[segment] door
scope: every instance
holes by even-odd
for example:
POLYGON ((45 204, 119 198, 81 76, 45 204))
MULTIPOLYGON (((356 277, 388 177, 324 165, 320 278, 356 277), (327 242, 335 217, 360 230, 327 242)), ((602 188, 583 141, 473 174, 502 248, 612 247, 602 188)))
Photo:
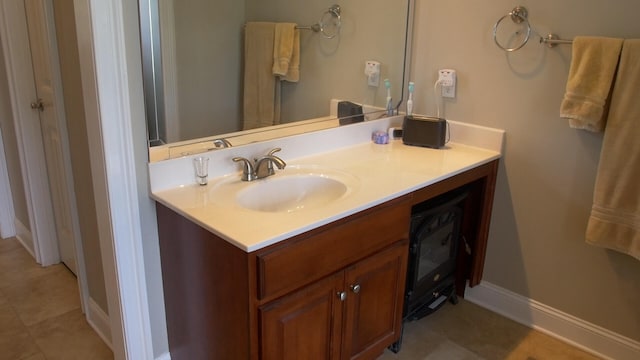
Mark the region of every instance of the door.
POLYGON ((344 273, 340 272, 280 299, 275 300, 260 308, 260 359, 267 360, 300 360, 339 359, 340 353, 340 341, 342 312, 344 297, 340 297, 343 291, 344 273))
POLYGON ((408 241, 404 241, 386 250, 358 263, 346 271, 345 279, 348 295, 347 308, 345 316, 344 342, 342 359, 370 359, 381 354, 387 346, 398 338, 401 330, 403 299, 406 271, 406 260, 408 252, 408 241))
POLYGON ((15 227, 13 222, 15 218, 12 198, 4 149, 3 135, 0 127, 0 240, 8 238, 16 235, 15 227))
POLYGON ((57 52, 52 19, 52 5, 50 0, 25 0, 25 6, 36 91, 36 95, 31 105, 33 111, 39 114, 46 165, 58 246, 61 260, 73 273, 77 274, 73 216, 74 206, 72 200, 72 181, 69 168, 70 158, 65 152, 66 137, 66 129, 61 89, 59 82, 54 76, 58 75, 57 60, 57 52))

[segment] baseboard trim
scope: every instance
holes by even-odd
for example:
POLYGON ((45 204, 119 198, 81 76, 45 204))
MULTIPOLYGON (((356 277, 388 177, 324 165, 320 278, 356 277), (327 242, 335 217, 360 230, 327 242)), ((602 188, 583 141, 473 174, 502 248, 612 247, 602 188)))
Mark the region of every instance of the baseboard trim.
POLYGON ((484 282, 472 288, 467 287, 464 299, 495 312, 522 324, 564 341, 585 351, 592 353, 605 359, 626 360, 640 359, 640 342, 631 339, 563 312, 490 283, 484 282))
POLYGON ((90 296, 88 299, 88 309, 89 311, 86 315, 87 321, 89 324, 105 343, 112 349, 110 321, 109 317, 90 296))
POLYGON ((16 232, 16 238, 31 255, 34 259, 38 259, 36 258, 34 245, 33 238, 31 232, 21 221, 14 217, 14 224, 16 232))

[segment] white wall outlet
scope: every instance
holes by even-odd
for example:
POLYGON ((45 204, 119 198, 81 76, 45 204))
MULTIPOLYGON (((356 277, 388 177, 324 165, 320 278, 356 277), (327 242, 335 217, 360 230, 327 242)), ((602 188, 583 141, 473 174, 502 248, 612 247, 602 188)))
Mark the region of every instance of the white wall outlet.
POLYGON ((365 66, 364 73, 369 78, 367 82, 369 86, 379 87, 380 73, 381 64, 376 61, 366 61, 365 66))
POLYGON ((441 89, 441 93, 442 97, 451 98, 455 98, 456 82, 456 71, 451 69, 440 69, 439 72, 439 76, 438 80, 440 83, 441 89))

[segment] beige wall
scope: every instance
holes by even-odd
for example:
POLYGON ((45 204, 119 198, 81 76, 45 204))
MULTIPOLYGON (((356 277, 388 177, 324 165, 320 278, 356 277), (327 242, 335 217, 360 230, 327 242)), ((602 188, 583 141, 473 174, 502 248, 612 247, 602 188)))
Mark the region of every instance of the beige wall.
MULTIPOLYGON (((399 101, 401 96, 405 25, 407 0, 390 2, 386 0, 353 0, 346 3, 341 3, 342 27, 340 36, 328 40, 320 34, 305 31, 301 31, 300 79, 298 83, 282 83, 282 122, 318 117, 328 115, 329 100, 335 98, 385 107, 386 91, 382 80, 389 78, 392 85, 392 96, 395 102, 399 101), (366 60, 374 60, 381 63, 380 87, 369 87, 363 70, 366 60)), ((274 0, 266 2, 259 0, 247 0, 247 21, 262 21, 293 22, 302 25, 309 25, 317 23, 331 3, 319 0, 298 2, 287 0, 274 0)))
MULTIPOLYGON (((4 58, 2 46, 0 49, 0 127, 2 132, 9 178, 15 214, 15 219, 22 223, 28 230, 30 227, 29 218, 22 176, 13 120, 13 117, 4 58)), ((0 206, 5 206, 5 204, 1 204, 0 206)))
POLYGON ((181 138, 188 139, 236 131, 240 128, 242 64, 241 60, 242 50, 242 25, 244 21, 244 1, 233 0, 219 1, 196 0, 184 1, 176 1, 174 3, 175 11, 177 80, 181 138))
MULTIPOLYGON (((571 58, 571 47, 566 45, 549 50, 534 38, 521 50, 507 54, 493 44, 492 27, 497 20, 513 8, 515 2, 503 0, 487 2, 417 0, 417 10, 412 75, 416 88, 416 113, 435 114, 433 88, 438 68, 452 68, 458 71, 457 99, 445 102, 445 116, 450 119, 505 129, 507 134, 505 152, 499 175, 484 280, 638 341, 640 336, 640 262, 628 256, 588 245, 583 240, 590 207, 602 136, 572 129, 558 115, 571 58)), ((569 39, 577 35, 592 35, 622 37, 640 37, 637 15, 640 11, 640 3, 626 0, 595 1, 571 0, 519 1, 528 8, 531 24, 541 34, 552 32, 569 39)))
MULTIPOLYGON (((202 0, 174 1, 175 7, 177 86, 181 139, 191 139, 213 134, 223 134, 241 129, 242 87, 243 26, 246 21, 264 21, 295 22, 302 25, 311 25, 318 21, 330 4, 324 1, 293 2, 289 0, 272 0, 267 2, 258 0, 213 2, 202 0)), ((328 39, 308 31, 301 32, 300 82, 282 84, 282 123, 328 115, 330 98, 339 98, 384 107, 386 95, 382 79, 391 78, 394 102, 400 101, 401 91, 405 22, 406 0, 398 1, 392 4, 385 0, 355 0, 342 6, 342 31, 339 37, 328 39), (380 86, 376 88, 367 86, 364 65, 366 60, 376 60, 382 64, 380 86), (394 10, 394 16, 389 16, 389 10, 394 10)))
POLYGON ((54 1, 54 6, 58 46, 63 86, 68 135, 71 152, 72 167, 83 248, 89 295, 100 307, 104 312, 108 314, 108 305, 103 272, 93 188, 92 183, 88 143, 82 91, 74 15, 73 2, 69 1, 54 1))

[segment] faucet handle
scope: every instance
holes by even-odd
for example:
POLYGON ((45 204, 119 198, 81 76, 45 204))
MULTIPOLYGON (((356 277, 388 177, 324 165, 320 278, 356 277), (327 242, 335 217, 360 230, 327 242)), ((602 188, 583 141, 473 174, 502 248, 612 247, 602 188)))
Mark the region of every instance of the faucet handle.
MULTIPOLYGON (((274 158, 276 158, 271 160, 273 161, 267 161, 267 174, 266 176, 274 175, 275 173, 275 169, 273 168, 274 160, 278 162, 277 163, 276 166, 281 169, 286 165, 283 160, 273 154, 282 150, 282 149, 278 147, 269 151, 265 158, 270 158, 268 157, 274 158)), ((258 169, 256 169, 257 173, 258 169)))
POLYGON ((256 176, 253 165, 251 161, 245 158, 241 157, 234 157, 232 160, 235 162, 242 162, 243 164, 243 175, 241 179, 244 181, 252 181, 256 179, 256 176))

